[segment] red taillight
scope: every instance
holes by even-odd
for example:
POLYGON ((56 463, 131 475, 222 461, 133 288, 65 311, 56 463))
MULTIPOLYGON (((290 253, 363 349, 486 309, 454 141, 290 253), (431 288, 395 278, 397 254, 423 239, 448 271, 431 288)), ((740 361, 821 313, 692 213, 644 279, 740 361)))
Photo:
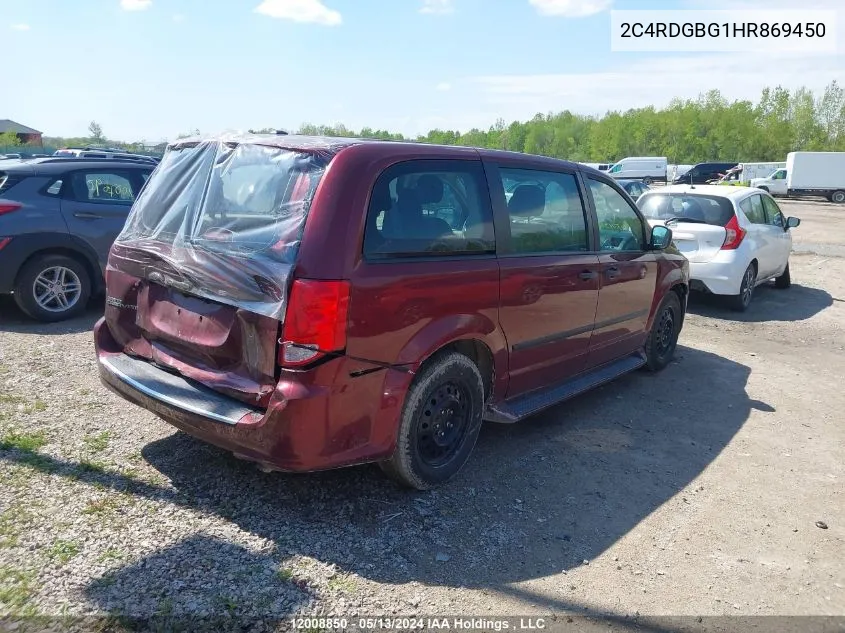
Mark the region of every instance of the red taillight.
POLYGON ((313 361, 323 354, 343 350, 346 345, 347 316, 350 293, 349 283, 345 281, 296 280, 293 284, 288 303, 282 334, 282 344, 279 350, 279 364, 285 366, 296 366, 305 364, 313 361))
POLYGON ((725 227, 726 231, 726 236, 721 250, 731 250, 735 249, 740 245, 746 234, 746 231, 739 226, 737 217, 735 213, 725 227))
POLYGON ((10 237, 6 237, 4 238, 0 237, 0 250, 1 250, 11 242, 12 238, 10 237))
POLYGON ((0 201, 0 215, 1 215, 15 211, 21 208, 22 206, 20 203, 3 201, 0 201))

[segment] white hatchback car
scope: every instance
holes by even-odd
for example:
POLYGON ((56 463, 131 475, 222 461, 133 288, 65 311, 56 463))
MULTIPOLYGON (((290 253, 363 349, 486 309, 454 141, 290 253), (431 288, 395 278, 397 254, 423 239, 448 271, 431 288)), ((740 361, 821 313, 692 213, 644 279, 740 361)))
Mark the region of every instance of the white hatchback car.
POLYGON ((674 185, 648 191, 638 199, 637 204, 650 224, 667 224, 673 231, 673 242, 690 262, 691 288, 715 294, 729 296, 734 310, 743 311, 750 305, 755 287, 774 278, 777 288, 788 288, 790 284, 789 257, 792 247, 791 229, 800 225, 800 219, 793 217, 786 218, 775 201, 768 193, 755 188, 706 185, 674 185))

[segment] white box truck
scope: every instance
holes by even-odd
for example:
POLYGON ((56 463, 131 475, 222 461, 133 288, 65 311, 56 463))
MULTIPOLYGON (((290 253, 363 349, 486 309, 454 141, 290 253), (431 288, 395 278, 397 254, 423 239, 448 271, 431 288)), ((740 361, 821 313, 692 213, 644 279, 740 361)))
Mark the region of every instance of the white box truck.
POLYGON ((787 155, 786 168, 776 170, 769 178, 752 179, 751 186, 767 190, 774 195, 801 196, 822 196, 835 203, 845 203, 845 152, 792 152, 787 155))
POLYGON ((666 181, 668 162, 666 157, 626 157, 613 164, 607 172, 614 178, 628 178, 641 179, 648 184, 650 184, 655 181, 666 181))

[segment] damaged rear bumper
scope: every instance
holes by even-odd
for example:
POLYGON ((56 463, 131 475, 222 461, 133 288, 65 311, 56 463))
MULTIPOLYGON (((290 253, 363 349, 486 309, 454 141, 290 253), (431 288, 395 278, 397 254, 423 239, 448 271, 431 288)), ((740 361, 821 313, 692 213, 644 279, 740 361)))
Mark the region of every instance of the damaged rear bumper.
MULTIPOLYGON (((330 398, 337 375, 350 372, 347 359, 334 359, 311 371, 298 373, 297 379, 280 380, 266 409, 255 408, 150 363, 124 354, 112 337, 102 318, 95 326, 94 334, 100 377, 105 386, 127 400, 148 410, 173 426, 201 440, 232 452, 239 458, 255 462, 265 469, 289 472, 309 472, 374 461, 389 457, 395 444, 395 434, 376 433, 371 420, 364 412, 355 412, 330 398)), ((355 391, 383 387, 374 383, 375 377, 357 381, 355 391)))

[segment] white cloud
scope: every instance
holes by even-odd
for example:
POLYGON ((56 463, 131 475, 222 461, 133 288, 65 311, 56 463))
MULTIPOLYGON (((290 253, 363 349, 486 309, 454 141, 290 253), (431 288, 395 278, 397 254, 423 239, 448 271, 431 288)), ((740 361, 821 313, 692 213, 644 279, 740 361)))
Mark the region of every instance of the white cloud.
POLYGON ((342 17, 339 12, 328 8, 319 0, 264 0, 254 11, 273 18, 290 20, 301 23, 314 23, 329 26, 334 26, 342 24, 342 17))
POLYGON ((152 0, 121 0, 120 4, 122 9, 126 11, 141 11, 149 9, 152 5, 152 0))
POLYGON ((445 92, 451 90, 451 84, 447 82, 441 82, 443 83, 439 83, 436 87, 437 92, 445 92))
POLYGON ((709 54, 697 55, 654 56, 638 62, 617 66, 604 72, 536 75, 505 75, 476 77, 473 81, 481 90, 480 103, 498 109, 506 120, 526 120, 538 112, 556 112, 564 109, 583 114, 602 114, 608 111, 650 106, 665 107, 674 98, 693 98, 711 89, 718 89, 727 100, 758 100, 763 88, 779 85, 791 89, 803 86, 819 92, 834 79, 845 84, 845 69, 836 56, 772 54, 709 54))
POLYGON ((529 3, 542 15, 548 16, 575 17, 584 17, 600 13, 609 9, 613 3, 613 0, 529 0, 529 3))
POLYGON ((449 14, 454 12, 453 0, 423 0, 423 6, 421 7, 419 12, 425 14, 449 14))
POLYGON ((184 22, 186 20, 186 16, 183 14, 174 14, 172 17, 173 22, 180 23, 184 22))
POLYGON ((29 31, 31 28, 29 24, 19 23, 20 24, 15 24, 11 25, 12 30, 23 31, 29 31))

